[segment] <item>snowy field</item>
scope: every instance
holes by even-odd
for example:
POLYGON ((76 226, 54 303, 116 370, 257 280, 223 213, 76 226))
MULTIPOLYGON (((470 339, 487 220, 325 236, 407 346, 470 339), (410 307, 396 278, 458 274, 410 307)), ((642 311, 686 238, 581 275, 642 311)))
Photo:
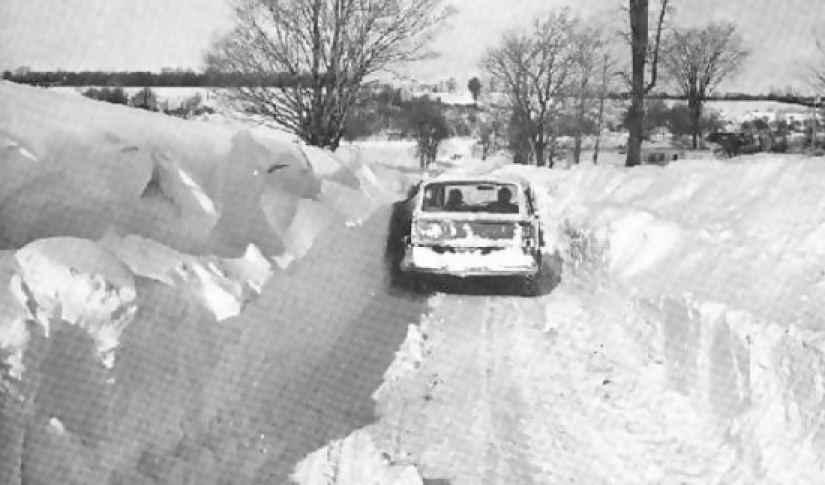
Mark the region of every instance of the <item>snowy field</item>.
MULTIPOLYGON (((180 105, 183 101, 191 98, 195 96, 200 96, 206 103, 212 105, 211 101, 216 97, 216 90, 211 88, 195 87, 165 87, 161 86, 150 88, 157 96, 161 102, 168 102, 170 106, 175 106, 180 105)), ((67 94, 80 95, 91 87, 57 86, 48 89, 51 91, 67 94)), ((128 86, 123 88, 127 95, 130 97, 145 88, 140 86, 136 87, 130 87, 128 86)))
MULTIPOLYGON (((723 113, 728 119, 742 122, 751 114, 765 115, 770 114, 795 113, 807 113, 807 109, 803 106, 775 101, 742 101, 724 100, 706 102, 707 109, 723 113)), ((168 103, 170 107, 178 106, 184 101, 197 95, 201 97, 208 106, 220 106, 219 89, 196 87, 151 87, 159 99, 168 103)), ((462 105, 466 106, 474 103, 470 91, 458 89, 456 93, 424 93, 432 99, 438 99, 447 104, 462 105)), ((626 107, 625 103, 612 101, 606 104, 606 117, 615 123, 619 122, 626 107)), ((80 94, 90 87, 82 87, 61 86, 50 88, 51 91, 73 94, 80 94)), ((131 97, 143 87, 124 87, 125 92, 131 97)), ((490 96, 483 92, 480 101, 482 105, 490 96)), ((667 100, 665 104, 672 105, 685 101, 667 100)), ((495 93, 494 98, 500 98, 501 94, 495 93)))
POLYGON ((472 157, 472 140, 451 140, 440 154, 438 167, 451 171, 517 171, 537 184, 550 247, 543 296, 523 299, 493 285, 469 284, 422 295, 389 288, 383 258, 392 203, 416 175, 414 149, 410 143, 373 141, 344 146, 335 154, 304 146, 284 134, 229 122, 196 122, 0 82, 0 271, 4 289, 0 291, 0 483, 198 483, 389 484, 820 484, 825 473, 825 368, 822 319, 825 296, 825 167, 818 158, 763 156, 724 161, 698 160, 627 170, 614 163, 553 170, 510 165, 502 154, 483 162, 472 157))

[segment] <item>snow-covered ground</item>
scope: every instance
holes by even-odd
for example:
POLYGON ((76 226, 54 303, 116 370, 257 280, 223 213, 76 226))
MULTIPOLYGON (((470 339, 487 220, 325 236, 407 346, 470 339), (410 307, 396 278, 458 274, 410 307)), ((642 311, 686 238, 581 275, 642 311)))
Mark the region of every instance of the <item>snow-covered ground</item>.
MULTIPOLYGON (((216 106, 218 99, 217 91, 213 88, 195 87, 161 87, 150 87, 158 98, 160 102, 168 103, 168 106, 172 108, 179 106, 185 101, 198 95, 207 106, 216 106)), ((91 88, 86 86, 77 87, 71 86, 60 86, 48 88, 50 91, 75 95, 79 95, 91 88)), ((143 89, 145 87, 130 87, 129 86, 122 88, 130 98, 143 89)))
POLYGON ((0 145, 0 343, 0 483, 287 483, 289 475, 300 484, 542 483, 679 484, 819 484, 825 474, 822 301, 825 296, 825 198, 817 196, 825 168, 816 158, 764 156, 728 161, 699 160, 628 170, 611 163, 553 170, 508 165, 503 155, 484 162, 472 158, 471 140, 450 140, 439 155, 439 168, 474 172, 491 169, 518 172, 536 182, 551 248, 541 297, 523 299, 493 285, 465 284, 425 296, 388 288, 383 257, 392 202, 417 173, 413 146, 403 142, 368 142, 344 146, 335 154, 300 145, 283 134, 213 118, 210 122, 185 121, 69 95, 0 83, 0 145))

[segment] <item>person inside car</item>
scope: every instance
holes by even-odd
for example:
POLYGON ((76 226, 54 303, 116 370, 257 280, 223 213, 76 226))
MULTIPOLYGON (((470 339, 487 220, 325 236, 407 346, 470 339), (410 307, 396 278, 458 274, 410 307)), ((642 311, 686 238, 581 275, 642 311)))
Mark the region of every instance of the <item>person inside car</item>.
POLYGON ((490 207, 491 212, 504 213, 519 213, 519 208, 517 204, 512 203, 512 193, 509 188, 504 187, 498 191, 497 200, 490 207))
POLYGON ((464 207, 463 193, 458 189, 452 189, 449 193, 447 202, 444 208, 449 211, 458 211, 463 209, 464 207))

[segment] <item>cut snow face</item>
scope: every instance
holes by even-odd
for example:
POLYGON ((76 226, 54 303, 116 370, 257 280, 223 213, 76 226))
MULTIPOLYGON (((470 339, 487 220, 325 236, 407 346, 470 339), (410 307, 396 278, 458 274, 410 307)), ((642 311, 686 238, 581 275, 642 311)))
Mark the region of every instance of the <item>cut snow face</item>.
POLYGON ((21 268, 22 277, 31 293, 28 305, 36 306, 36 318, 46 325, 46 337, 50 332, 48 326, 52 321, 62 321, 79 327, 88 332, 95 341, 98 355, 109 368, 113 364, 114 350, 118 347, 120 334, 134 316, 136 292, 132 272, 112 254, 100 248, 93 242, 81 239, 67 238, 54 238, 35 241, 16 252, 15 257, 21 268))
MULTIPOLYGON (((825 460, 821 447, 824 394, 817 392, 824 377, 822 337, 823 265, 819 240, 825 220, 825 204, 818 194, 818 183, 825 175, 823 165, 809 158, 789 156, 758 156, 737 164, 689 160, 660 169, 641 167, 631 170, 585 166, 547 177, 543 211, 561 223, 559 243, 571 262, 578 258, 595 263, 572 271, 593 273, 601 266, 607 275, 602 284, 631 295, 639 317, 638 325, 624 330, 649 346, 647 351, 662 367, 661 381, 677 397, 663 407, 674 414, 681 406, 703 421, 708 440, 722 440, 717 446, 734 446, 739 460, 707 473, 707 480, 728 483, 814 483, 825 460)), ((533 169, 513 168, 532 177, 533 169)))

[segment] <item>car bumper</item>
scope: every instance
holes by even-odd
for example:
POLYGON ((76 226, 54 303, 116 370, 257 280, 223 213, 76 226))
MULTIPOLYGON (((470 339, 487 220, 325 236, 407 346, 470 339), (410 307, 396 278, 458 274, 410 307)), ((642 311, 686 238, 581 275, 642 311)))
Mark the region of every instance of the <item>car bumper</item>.
POLYGON ((525 253, 519 248, 506 248, 492 251, 484 256, 479 250, 473 250, 466 252, 448 252, 440 253, 428 247, 413 246, 407 248, 405 255, 400 265, 401 271, 415 273, 463 277, 486 276, 531 276, 539 273, 539 268, 535 258, 525 253))

